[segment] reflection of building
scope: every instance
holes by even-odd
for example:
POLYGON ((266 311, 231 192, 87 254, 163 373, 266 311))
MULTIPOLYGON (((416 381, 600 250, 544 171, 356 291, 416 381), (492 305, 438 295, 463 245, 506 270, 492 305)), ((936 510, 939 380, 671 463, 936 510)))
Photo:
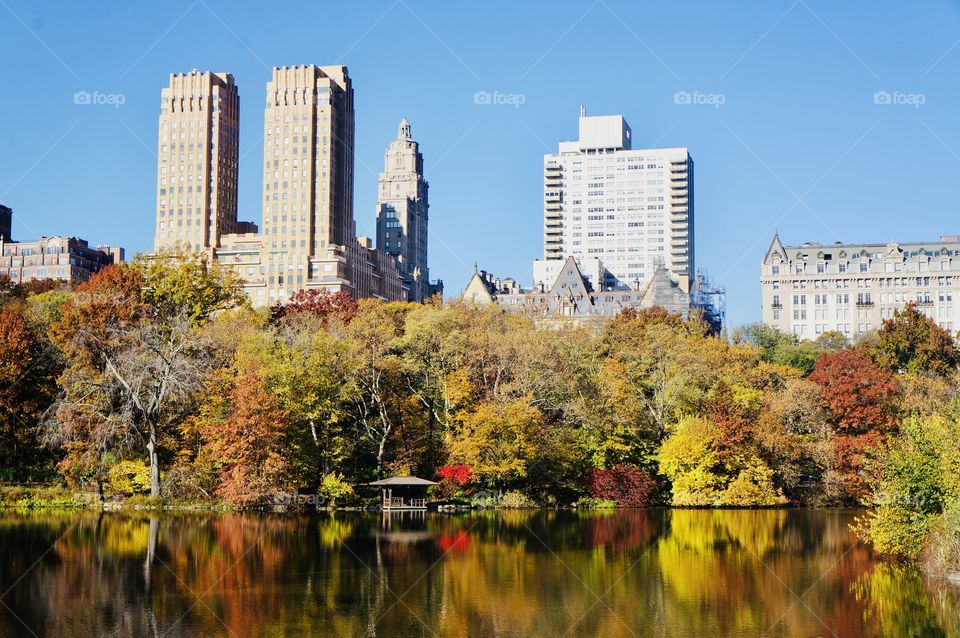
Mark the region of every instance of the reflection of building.
POLYGON ((42 237, 33 242, 10 242, 0 238, 0 275, 7 275, 15 284, 40 279, 65 280, 75 282, 86 282, 100 269, 123 260, 124 252, 122 248, 108 247, 91 248, 85 240, 74 237, 59 236, 42 237))
MULTIPOLYGON (((632 150, 631 130, 621 115, 587 116, 581 107, 578 141, 560 142, 559 153, 544 156, 544 258, 534 264, 535 276, 550 269, 542 262, 562 261, 568 254, 577 258, 598 290, 619 289, 627 290, 646 283, 661 266, 666 268, 684 292, 690 292, 694 275, 693 161, 686 148, 632 150), (605 271, 588 265, 588 261, 594 258, 602 262, 605 271)), ((549 283, 535 278, 535 285, 549 283)))
POLYGON ((239 96, 233 76, 227 73, 194 72, 170 74, 169 86, 162 90, 158 140, 157 207, 155 250, 159 251, 187 243, 195 250, 216 248, 220 235, 233 232, 237 219, 237 175, 239 151, 239 96))
MULTIPOLYGON (((393 257, 373 249, 370 239, 357 237, 353 212, 354 130, 353 87, 345 66, 299 66, 274 68, 267 88, 264 130, 262 225, 237 220, 236 206, 239 97, 231 74, 199 72, 171 76, 170 86, 163 90, 159 140, 157 238, 157 250, 188 242, 194 249, 209 249, 218 261, 232 267, 244 279, 246 292, 256 307, 286 302, 297 290, 308 288, 350 292, 355 298, 376 297, 388 300, 407 300, 410 294, 393 257)), ((427 260, 423 241, 423 264, 427 260)))
POLYGON ((944 236, 938 241, 916 243, 860 244, 837 244, 823 245, 810 243, 786 247, 776 234, 761 264, 762 311, 764 323, 801 337, 813 339, 826 331, 838 331, 851 338, 879 329, 884 319, 892 318, 895 311, 911 303, 948 331, 955 333, 960 321, 960 235, 944 236))
POLYGON ((543 285, 532 291, 522 291, 513 279, 496 279, 485 271, 474 272, 461 298, 476 303, 495 303, 507 310, 542 318, 561 318, 565 317, 581 320, 604 317, 614 317, 625 309, 642 310, 657 306, 686 318, 690 310, 690 296, 673 281, 668 271, 664 267, 657 268, 645 282, 632 289, 621 289, 606 291, 596 291, 580 270, 575 259, 568 256, 556 278, 549 286, 543 285))

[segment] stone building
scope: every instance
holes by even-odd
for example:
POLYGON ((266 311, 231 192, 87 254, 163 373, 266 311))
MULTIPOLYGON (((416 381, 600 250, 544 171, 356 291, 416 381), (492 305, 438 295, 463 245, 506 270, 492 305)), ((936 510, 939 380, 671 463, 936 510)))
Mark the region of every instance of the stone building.
POLYGON ((428 259, 428 183, 423 177, 423 158, 418 142, 413 139, 410 124, 404 118, 399 124, 397 137, 389 145, 385 153, 384 170, 378 177, 378 200, 376 206, 377 231, 376 244, 378 250, 394 257, 403 279, 409 290, 410 300, 420 302, 430 296, 428 259))
POLYGON ((526 314, 539 319, 560 319, 565 318, 581 321, 614 316, 627 309, 640 310, 658 306, 687 319, 690 311, 690 295, 673 280, 665 267, 659 266, 647 280, 633 289, 619 289, 607 291, 596 291, 581 271, 575 258, 570 256, 552 283, 530 291, 523 291, 514 279, 498 279, 485 271, 475 271, 467 285, 461 298, 466 301, 483 304, 495 303, 506 310, 526 314))
POLYGON ((900 309, 911 303, 946 330, 955 334, 960 326, 960 235, 941 236, 939 241, 877 244, 806 244, 786 247, 776 234, 761 263, 762 315, 764 323, 802 338, 813 339, 824 332, 837 331, 852 339, 877 330, 900 309))
POLYGON ((46 279, 63 280, 78 283, 86 282, 101 269, 109 265, 121 262, 124 256, 124 249, 115 247, 90 247, 87 241, 76 237, 58 236, 50 236, 27 242, 12 242, 0 238, 0 275, 7 275, 14 283, 23 283, 33 280, 46 279))
MULTIPOLYGON (((371 297, 402 301, 410 299, 410 286, 405 280, 394 257, 374 249, 369 239, 357 236, 353 207, 354 167, 354 92, 346 66, 299 65, 275 67, 265 89, 262 224, 238 221, 236 209, 239 96, 231 74, 194 71, 171 76, 170 85, 162 91, 158 163, 157 250, 187 243, 195 250, 207 250, 218 262, 231 266, 244 281, 247 294, 255 307, 285 303, 297 290, 314 288, 334 292, 348 292, 356 298, 371 297)), ((425 208, 422 233, 426 233, 425 208)))
POLYGON ((218 246, 220 235, 236 232, 237 216, 237 176, 239 156, 239 95, 232 74, 194 71, 188 73, 170 74, 168 86, 162 89, 158 136, 157 199, 156 229, 154 247, 157 252, 188 244, 194 250, 209 251, 218 246))

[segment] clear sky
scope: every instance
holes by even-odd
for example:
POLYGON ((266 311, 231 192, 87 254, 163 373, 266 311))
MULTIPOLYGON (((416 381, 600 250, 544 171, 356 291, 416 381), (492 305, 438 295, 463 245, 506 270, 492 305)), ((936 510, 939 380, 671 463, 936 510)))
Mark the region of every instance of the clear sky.
POLYGON ((0 202, 15 208, 14 239, 29 239, 41 234, 76 234, 96 243, 123 245, 130 254, 151 248, 155 210, 155 151, 160 92, 170 73, 196 69, 233 72, 241 94, 240 218, 260 220, 263 97, 272 65, 346 64, 354 81, 357 123, 355 216, 360 234, 373 234, 376 178, 400 118, 407 117, 424 154, 430 189, 430 274, 444 279, 448 295, 461 292, 476 260, 486 270, 531 283, 530 262, 542 253, 542 155, 576 136, 578 105, 592 114, 623 113, 634 131, 634 146, 687 146, 696 162, 696 263, 728 291, 728 319, 733 326, 760 319, 759 262, 776 228, 785 242, 925 240, 960 231, 958 204, 960 157, 960 3, 936 0, 922 2, 795 0, 644 2, 607 0, 567 2, 373 0, 348 2, 258 3, 222 0, 65 2, 0 0, 0 202), (99 92, 103 104, 74 104, 76 91, 99 92), (502 104, 475 104, 477 91, 498 92, 502 104))

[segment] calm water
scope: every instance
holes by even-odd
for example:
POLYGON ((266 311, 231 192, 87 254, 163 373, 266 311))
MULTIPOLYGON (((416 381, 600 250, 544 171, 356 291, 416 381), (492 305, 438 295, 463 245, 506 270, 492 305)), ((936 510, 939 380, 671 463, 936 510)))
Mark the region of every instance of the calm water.
POLYGON ((848 531, 853 513, 816 511, 631 511, 614 513, 522 512, 465 514, 210 515, 149 517, 120 514, 0 514, 0 636, 548 636, 555 638, 570 636, 960 636, 960 589, 944 582, 924 579, 911 568, 877 561, 848 531))

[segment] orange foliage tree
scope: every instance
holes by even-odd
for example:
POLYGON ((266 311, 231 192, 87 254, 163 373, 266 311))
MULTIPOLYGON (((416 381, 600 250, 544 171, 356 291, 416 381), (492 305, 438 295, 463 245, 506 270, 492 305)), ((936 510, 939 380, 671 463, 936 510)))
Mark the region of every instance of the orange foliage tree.
POLYGON ((288 483, 288 469, 285 440, 288 415, 260 377, 252 370, 237 378, 230 392, 231 411, 225 422, 207 422, 203 434, 211 444, 212 452, 222 463, 217 493, 228 502, 238 505, 251 505, 263 502, 269 496, 284 492, 288 483))

